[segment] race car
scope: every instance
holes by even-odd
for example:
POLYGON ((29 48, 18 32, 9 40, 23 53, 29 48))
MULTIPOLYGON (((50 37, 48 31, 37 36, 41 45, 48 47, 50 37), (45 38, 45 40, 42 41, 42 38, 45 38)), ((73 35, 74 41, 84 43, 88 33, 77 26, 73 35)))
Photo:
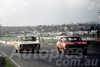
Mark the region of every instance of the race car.
POLYGON ((40 45, 40 43, 38 39, 36 38, 38 37, 32 36, 18 36, 17 40, 18 41, 14 42, 14 46, 16 50, 16 54, 18 52, 22 53, 22 51, 26 50, 27 51, 31 50, 33 54, 35 50, 38 54, 39 53, 40 45))
POLYGON ((59 52, 60 55, 63 51, 64 54, 71 52, 73 53, 77 52, 78 54, 78 51, 82 53, 83 54, 87 54, 87 43, 82 41, 82 38, 78 36, 61 36, 60 40, 57 42, 56 46, 59 52))

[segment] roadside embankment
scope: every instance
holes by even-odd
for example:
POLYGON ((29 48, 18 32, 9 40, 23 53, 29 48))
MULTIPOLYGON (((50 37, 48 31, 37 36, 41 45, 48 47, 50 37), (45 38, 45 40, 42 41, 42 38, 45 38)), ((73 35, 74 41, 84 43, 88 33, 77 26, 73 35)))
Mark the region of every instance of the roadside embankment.
POLYGON ((0 57, 0 67, 5 67, 5 58, 4 57, 0 57))

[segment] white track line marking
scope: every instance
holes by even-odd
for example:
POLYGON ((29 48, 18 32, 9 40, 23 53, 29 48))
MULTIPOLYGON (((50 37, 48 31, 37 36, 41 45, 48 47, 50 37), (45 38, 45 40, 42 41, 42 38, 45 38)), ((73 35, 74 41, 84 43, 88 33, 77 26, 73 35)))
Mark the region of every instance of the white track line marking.
POLYGON ((0 50, 1 53, 5 56, 7 56, 4 52, 0 50))
MULTIPOLYGON (((10 58, 2 51, 0 49, 0 51, 3 55, 7 57, 16 65, 18 66, 16 67, 22 67, 20 65, 10 58)), ((0 56, 1 56, 1 55, 0 54, 0 56)))
POLYGON ((11 61, 19 67, 22 67, 20 65, 15 62, 15 61, 10 58, 9 58, 11 61))

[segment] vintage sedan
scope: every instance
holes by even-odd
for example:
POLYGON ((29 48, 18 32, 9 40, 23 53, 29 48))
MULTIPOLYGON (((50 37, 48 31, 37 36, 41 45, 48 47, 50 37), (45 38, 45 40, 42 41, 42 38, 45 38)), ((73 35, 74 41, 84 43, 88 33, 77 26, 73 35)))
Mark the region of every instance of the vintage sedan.
POLYGON ((32 36, 18 36, 17 40, 18 41, 14 42, 14 46, 16 50, 16 54, 18 52, 22 53, 23 49, 24 50, 28 51, 31 50, 33 54, 35 50, 38 54, 39 53, 40 45, 39 39, 36 38, 38 37, 32 36))
POLYGON ((65 54, 70 52, 74 53, 78 53, 79 52, 83 54, 87 54, 87 43, 82 41, 82 38, 78 36, 61 36, 60 40, 57 42, 56 46, 59 52, 60 55, 63 51, 64 53, 65 54))

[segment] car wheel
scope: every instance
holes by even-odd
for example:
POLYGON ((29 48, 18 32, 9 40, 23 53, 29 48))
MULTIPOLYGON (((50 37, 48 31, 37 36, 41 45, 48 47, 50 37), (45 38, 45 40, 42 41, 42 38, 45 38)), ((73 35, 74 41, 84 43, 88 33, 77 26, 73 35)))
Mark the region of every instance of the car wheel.
POLYGON ((15 52, 18 53, 18 50, 16 48, 15 52))
POLYGON ((84 49, 83 51, 83 55, 87 55, 87 49, 84 49))
POLYGON ((63 51, 60 51, 58 47, 57 48, 59 52, 60 55, 62 52, 63 51))
POLYGON ((63 50, 65 56, 66 52, 63 48, 63 50))
POLYGON ((36 52, 39 53, 39 51, 36 52))
POLYGON ((64 51, 64 55, 66 55, 66 51, 64 51))
POLYGON ((22 53, 22 50, 19 50, 19 53, 22 53))
POLYGON ((29 49, 26 50, 29 51, 29 49))
POLYGON ((60 54, 63 52, 59 51, 59 55, 60 54))
POLYGON ((34 49, 32 49, 32 53, 34 53, 34 49))

